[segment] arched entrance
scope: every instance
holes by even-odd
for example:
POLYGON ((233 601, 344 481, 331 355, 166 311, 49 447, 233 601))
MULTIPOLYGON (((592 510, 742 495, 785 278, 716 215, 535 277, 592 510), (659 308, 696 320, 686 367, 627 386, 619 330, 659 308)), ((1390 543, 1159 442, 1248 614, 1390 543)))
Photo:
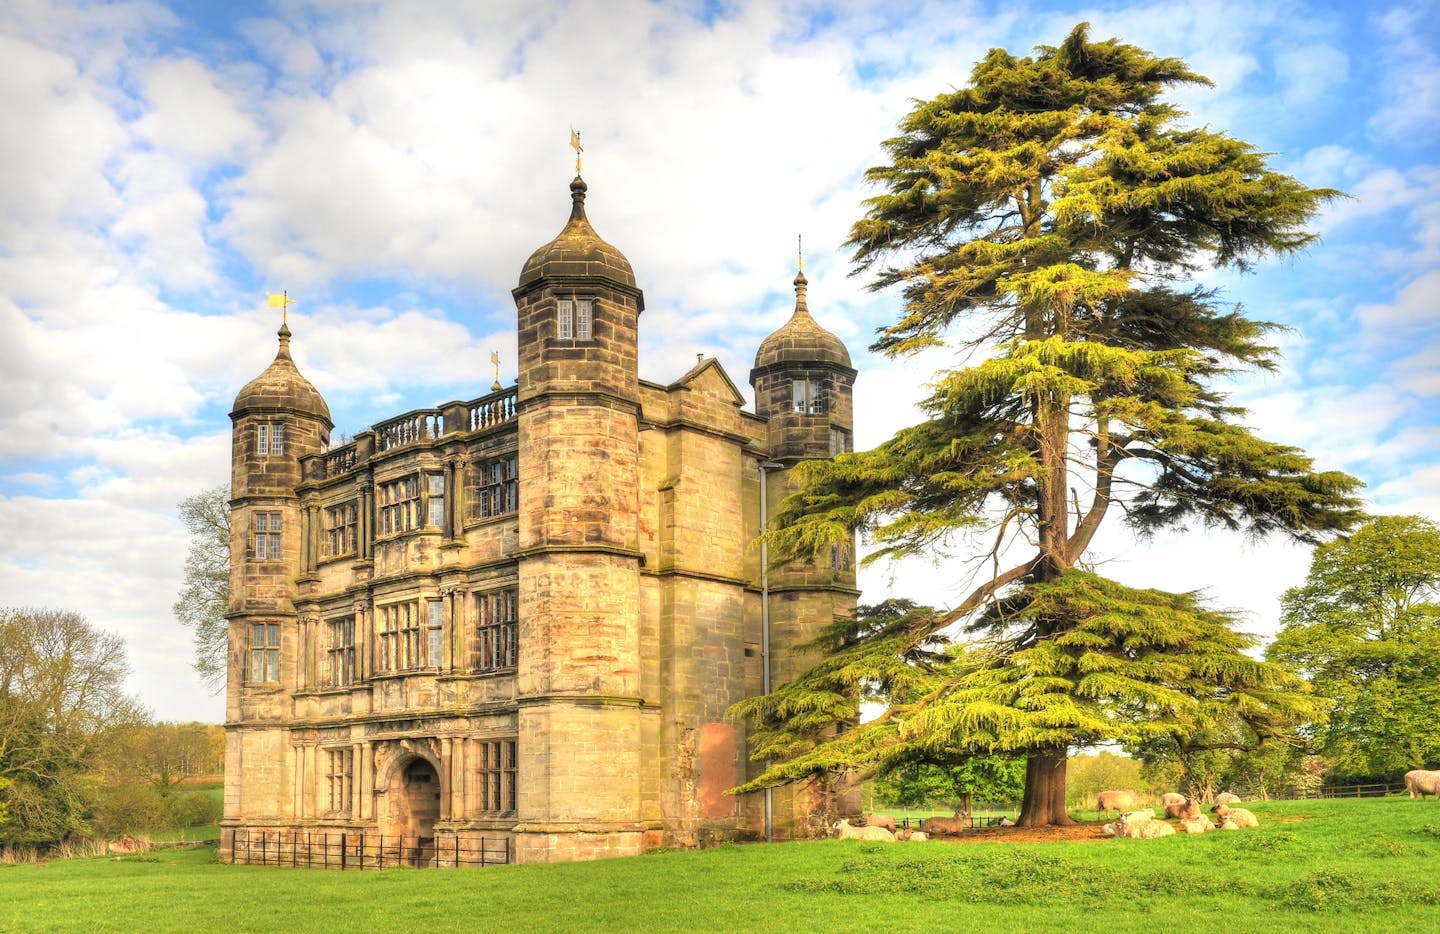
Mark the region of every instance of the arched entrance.
POLYGON ((401 778, 400 811, 401 831, 408 860, 414 865, 424 865, 434 858, 434 826, 440 815, 441 790, 438 774, 430 762, 422 758, 417 758, 404 767, 401 778))

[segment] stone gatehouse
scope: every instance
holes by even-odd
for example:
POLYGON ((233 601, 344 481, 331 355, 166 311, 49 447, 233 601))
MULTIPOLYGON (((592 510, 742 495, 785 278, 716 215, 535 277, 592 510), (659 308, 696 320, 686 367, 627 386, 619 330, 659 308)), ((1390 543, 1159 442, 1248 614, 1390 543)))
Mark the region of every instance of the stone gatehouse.
MULTIPOLYGON (((637 330, 645 300, 626 257, 596 234, 585 213, 586 183, 576 175, 569 222, 525 263, 513 294, 518 315, 519 361, 516 385, 378 422, 345 445, 331 446, 332 423, 323 396, 295 369, 284 325, 275 362, 239 392, 233 408, 232 547, 224 856, 237 859, 236 834, 336 831, 411 837, 440 846, 478 836, 501 839, 518 862, 578 860, 760 836, 767 822, 762 797, 723 794, 751 774, 743 725, 725 719, 730 704, 796 675, 806 661, 790 650, 856 602, 851 550, 764 571, 755 542, 763 518, 789 490, 790 467, 850 449, 854 371, 842 341, 818 325, 807 308, 805 277, 797 275, 795 313, 759 347, 750 377, 757 400, 752 414, 718 360, 704 359, 668 386, 638 379, 637 330)), ((775 839, 813 834, 823 806, 805 791, 776 790, 771 808, 775 839)))

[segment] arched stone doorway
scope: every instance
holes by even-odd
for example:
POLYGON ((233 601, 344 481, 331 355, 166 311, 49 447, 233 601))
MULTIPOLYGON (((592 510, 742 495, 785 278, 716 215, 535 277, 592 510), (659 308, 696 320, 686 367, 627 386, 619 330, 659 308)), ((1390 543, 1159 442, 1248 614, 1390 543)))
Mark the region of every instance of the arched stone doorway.
POLYGON ((404 844, 407 858, 413 865, 423 865, 434 858, 434 826, 441 813, 441 790, 438 774, 434 766, 426 759, 416 758, 404 767, 401 776, 398 814, 401 834, 405 839, 404 844))

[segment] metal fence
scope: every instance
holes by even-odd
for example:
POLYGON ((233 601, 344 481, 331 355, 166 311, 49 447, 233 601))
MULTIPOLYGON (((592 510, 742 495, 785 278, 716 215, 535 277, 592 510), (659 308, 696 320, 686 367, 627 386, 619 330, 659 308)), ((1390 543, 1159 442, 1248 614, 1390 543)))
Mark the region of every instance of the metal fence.
POLYGON ((231 860, 237 864, 348 870, 375 870, 400 867, 425 868, 451 868, 509 864, 514 858, 511 838, 487 838, 482 836, 410 837, 361 832, 305 831, 268 831, 237 829, 234 834, 231 860))

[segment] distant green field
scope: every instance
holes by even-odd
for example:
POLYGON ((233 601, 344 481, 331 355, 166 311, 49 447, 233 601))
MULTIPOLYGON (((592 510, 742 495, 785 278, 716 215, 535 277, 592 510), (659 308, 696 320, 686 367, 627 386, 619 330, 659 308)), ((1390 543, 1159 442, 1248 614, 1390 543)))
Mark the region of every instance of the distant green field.
POLYGON ((722 847, 584 864, 507 866, 481 869, 356 872, 228 866, 215 863, 209 848, 159 851, 117 860, 107 858, 0 867, 0 930, 15 931, 554 931, 957 931, 980 925, 987 931, 1305 932, 1419 932, 1440 928, 1440 801, 1393 798, 1248 804, 1263 820, 1260 829, 1148 840, 1106 840, 1061 844, 863 843, 834 841, 722 847))

